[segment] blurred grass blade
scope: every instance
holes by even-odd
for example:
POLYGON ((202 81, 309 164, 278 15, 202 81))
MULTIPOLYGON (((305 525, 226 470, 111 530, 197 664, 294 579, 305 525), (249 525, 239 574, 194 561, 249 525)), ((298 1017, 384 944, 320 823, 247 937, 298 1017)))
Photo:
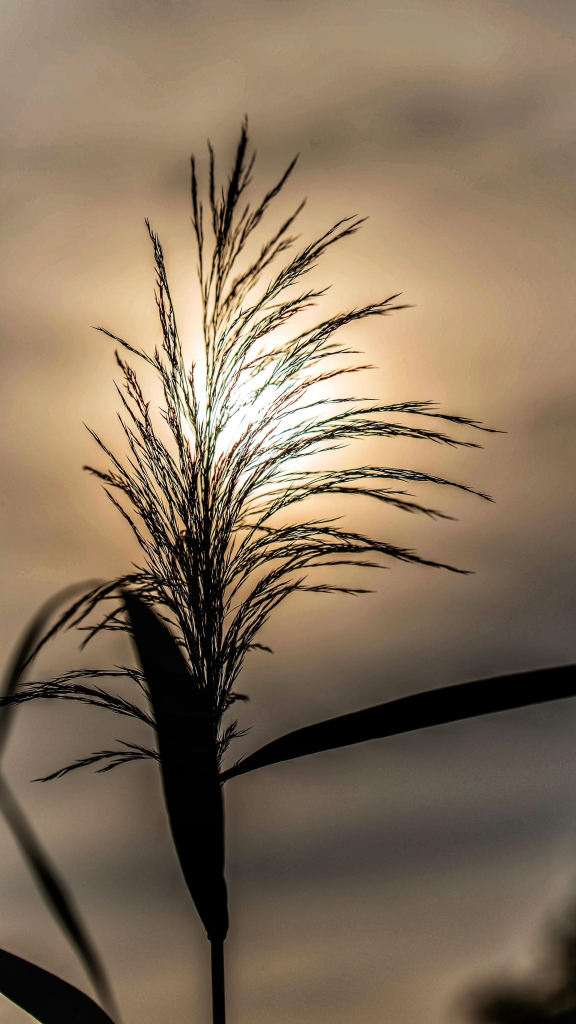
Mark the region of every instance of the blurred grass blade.
POLYGON ((222 774, 220 778, 224 781, 265 766, 317 752, 487 714, 565 698, 576 695, 576 666, 571 665, 497 677, 423 692, 345 715, 296 730, 264 746, 222 774))
MULTIPOLYGON (((51 863, 4 778, 0 772, 0 808, 43 898, 82 962, 100 1000, 114 1018, 120 1020, 106 972, 71 896, 51 863)), ((52 597, 42 606, 29 625, 14 652, 3 681, 2 696, 9 696, 14 692, 24 670, 31 661, 40 638, 52 614, 61 603, 91 583, 84 583, 65 588, 52 597)), ((13 717, 15 706, 6 705, 0 711, 0 759, 3 754, 13 717)))
POLYGON ((0 992, 42 1024, 113 1024, 112 1020, 93 1000, 73 986, 47 971, 11 953, 0 949, 0 992))
POLYGON ((157 727, 165 798, 174 842, 185 880, 210 940, 223 941, 228 929, 227 895, 224 874, 224 837, 222 796, 218 770, 216 739, 216 724, 207 695, 191 673, 177 644, 169 631, 139 598, 125 591, 124 598, 143 671, 150 691, 157 727))
POLYGON ((111 988, 101 961, 90 939, 72 898, 33 832, 18 803, 0 773, 0 808, 11 830, 41 894, 80 958, 99 998, 115 1019, 119 1018, 111 988))
MULTIPOLYGON (((1 697, 8 697, 14 692, 22 676, 24 670, 32 660, 41 637, 51 617, 59 605, 82 589, 86 589, 93 585, 93 581, 88 581, 81 584, 75 584, 61 590, 46 601, 41 607, 29 624, 13 653, 3 680, 1 697)), ((0 759, 3 753, 15 709, 14 705, 5 705, 0 712, 0 759)))

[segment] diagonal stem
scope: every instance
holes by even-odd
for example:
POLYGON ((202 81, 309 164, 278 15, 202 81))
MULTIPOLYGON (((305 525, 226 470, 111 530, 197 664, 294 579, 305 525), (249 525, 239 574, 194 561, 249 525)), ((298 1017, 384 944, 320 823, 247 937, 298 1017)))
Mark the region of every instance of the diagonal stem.
POLYGON ((225 1024, 225 987, 224 964, 224 940, 215 939, 211 941, 211 965, 213 1020, 213 1024, 225 1024))

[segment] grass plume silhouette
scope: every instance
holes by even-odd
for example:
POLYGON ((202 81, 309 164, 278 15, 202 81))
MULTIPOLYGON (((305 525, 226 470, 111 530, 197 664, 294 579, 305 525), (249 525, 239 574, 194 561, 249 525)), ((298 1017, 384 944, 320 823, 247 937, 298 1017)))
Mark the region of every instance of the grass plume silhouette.
MULTIPOLYGON (((225 717, 244 696, 236 688, 248 651, 261 648, 259 633, 277 607, 295 593, 358 594, 367 591, 332 581, 331 570, 348 566, 378 568, 386 558, 457 572, 466 571, 344 527, 340 519, 297 518, 305 502, 318 498, 365 497, 406 513, 451 518, 403 490, 405 484, 451 486, 488 499, 471 487, 423 472, 374 464, 345 468, 302 468, 304 460, 368 439, 409 438, 444 445, 479 446, 443 432, 442 423, 487 431, 476 419, 439 413, 430 401, 416 400, 387 404, 356 397, 327 397, 328 384, 368 368, 350 358, 359 354, 339 340, 341 328, 405 308, 396 295, 327 318, 306 329, 293 328, 297 318, 324 296, 326 290, 306 286, 305 280, 327 250, 357 232, 363 220, 345 217, 310 244, 298 248, 292 230, 303 204, 287 217, 252 257, 253 235, 291 175, 295 160, 255 207, 245 200, 254 165, 244 122, 228 180, 218 188, 214 154, 209 146, 208 206, 205 212, 192 158, 192 220, 197 248, 205 364, 202 373, 184 356, 159 238, 147 223, 155 259, 161 344, 151 353, 98 327, 120 347, 115 356, 124 381, 118 392, 128 453, 120 458, 92 431, 95 441, 108 460, 108 468, 90 468, 136 537, 142 564, 115 579, 92 587, 62 614, 36 645, 18 678, 41 647, 62 629, 85 629, 85 644, 104 631, 126 631, 135 644, 141 666, 70 670, 46 681, 23 682, 0 702, 5 707, 39 699, 76 700, 139 721, 156 731, 156 744, 122 743, 119 748, 96 751, 45 776, 43 782, 91 764, 103 773, 129 761, 151 758, 160 762, 167 811, 183 874, 212 946, 213 1015, 215 1024, 225 1022, 223 949, 228 926, 224 857, 223 782, 257 768, 317 751, 469 717, 575 695, 574 666, 541 670, 424 692, 297 730, 222 770, 222 758, 240 728, 225 717), (153 413, 131 362, 136 358, 158 377, 163 398, 159 417, 153 413), (101 682, 129 678, 136 688, 133 701, 110 692, 101 682), (327 570, 323 582, 314 583, 310 571, 327 570), (279 271, 276 261, 292 252, 279 271), (410 426, 397 417, 416 417, 410 426)), ((16 976, 24 979, 18 991, 26 1009, 26 977, 41 985, 38 969, 0 951, 0 989, 13 998, 16 976)), ((71 1000, 71 1021, 79 997, 48 977, 46 991, 71 1000)))
MULTIPOLYGON (((218 763, 237 732, 237 723, 222 725, 225 714, 243 696, 234 690, 248 651, 263 647, 256 639, 273 610, 297 592, 362 594, 367 591, 331 582, 310 583, 308 570, 341 566, 381 567, 381 557, 464 572, 379 539, 345 529, 336 518, 292 522, 289 515, 311 497, 365 496, 394 508, 435 518, 451 518, 388 483, 433 483, 479 494, 471 488, 424 472, 366 464, 351 469, 309 470, 292 467, 299 460, 367 439, 400 437, 451 445, 478 446, 426 426, 407 426, 388 417, 406 414, 486 430, 480 423, 462 416, 440 414, 429 401, 416 400, 384 405, 351 398, 317 397, 318 388, 330 381, 369 368, 363 365, 332 365, 356 352, 335 339, 338 331, 347 325, 402 309, 396 296, 328 318, 287 340, 277 340, 277 333, 327 291, 302 287, 302 282, 328 248, 357 232, 361 219, 343 218, 314 242, 304 247, 253 296, 265 271, 297 242, 290 231, 304 204, 286 219, 247 266, 239 268, 240 258, 273 199, 284 189, 296 160, 255 208, 239 205, 250 182, 255 157, 249 158, 247 127, 244 123, 228 184, 217 191, 213 150, 209 150, 209 210, 214 243, 208 251, 194 157, 192 161, 192 216, 197 245, 205 357, 205 397, 201 403, 195 366, 187 363, 181 344, 160 241, 147 221, 155 259, 162 344, 152 355, 99 327, 125 351, 151 367, 160 381, 165 405, 161 412, 173 443, 169 447, 157 426, 134 369, 118 351, 115 356, 123 377, 121 420, 129 450, 128 459, 119 459, 92 430, 93 437, 110 462, 108 470, 85 467, 101 480, 111 501, 131 527, 143 554, 143 564, 131 572, 96 587, 66 611, 42 643, 64 626, 87 628, 86 642, 102 630, 132 631, 119 595, 125 590, 161 612, 209 704, 214 723, 218 763), (88 616, 105 602, 113 603, 94 626, 85 627, 88 616)), ((152 716, 135 704, 88 683, 106 677, 129 676, 148 697, 147 682, 136 668, 121 668, 110 671, 82 669, 20 687, 15 703, 38 698, 75 699, 154 725, 152 716)), ((107 761, 101 771, 141 757, 159 757, 156 751, 128 745, 124 750, 98 752, 47 777, 53 778, 97 759, 107 761)))

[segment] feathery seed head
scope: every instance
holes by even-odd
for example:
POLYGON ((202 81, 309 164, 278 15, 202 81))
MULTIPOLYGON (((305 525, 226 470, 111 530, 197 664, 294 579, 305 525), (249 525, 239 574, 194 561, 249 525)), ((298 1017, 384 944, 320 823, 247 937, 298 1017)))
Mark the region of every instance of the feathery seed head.
MULTIPOLYGON (((294 330, 293 319, 321 299, 324 292, 303 283, 328 248, 355 233, 363 220, 345 217, 310 244, 297 248, 292 229, 303 203, 277 229, 254 256, 242 262, 249 241, 294 169, 296 160, 254 208, 244 198, 254 166, 244 122, 228 183, 217 191, 214 151, 209 147, 209 218, 213 241, 208 243, 194 157, 192 161, 192 221, 197 245, 205 360, 205 394, 199 396, 194 370, 185 360, 159 238, 147 222, 155 259, 161 346, 151 354, 99 327, 121 347, 116 357, 123 376, 121 419, 129 452, 125 460, 115 456, 95 433, 91 433, 111 464, 107 470, 91 469, 133 531, 143 554, 142 567, 93 590, 64 615, 55 628, 80 624, 90 638, 103 630, 130 630, 118 593, 126 588, 159 613, 175 634, 196 685, 205 691, 211 707, 218 758, 238 733, 236 723, 223 727, 222 718, 239 697, 234 688, 248 651, 261 647, 256 638, 274 609, 294 592, 363 592, 337 583, 308 583, 308 570, 343 565, 378 566, 382 556, 432 566, 442 565, 379 539, 346 530, 337 519, 293 521, 295 506, 315 496, 360 495, 408 512, 450 518, 394 488, 398 482, 451 482, 425 473, 376 465, 345 469, 306 469, 303 460, 360 439, 399 437, 430 440, 440 444, 474 446, 433 429, 396 421, 399 413, 483 429, 478 422, 459 416, 442 416, 429 401, 413 401, 384 405, 351 397, 328 397, 324 388, 342 376, 367 368, 348 361, 355 353, 338 339, 342 327, 403 308, 395 296, 330 317, 302 331, 294 330), (156 372, 163 394, 162 416, 171 440, 155 420, 129 358, 141 360, 156 372), (83 626, 88 616, 105 602, 113 602, 94 627, 83 626), (291 251, 289 261, 276 270, 278 258, 291 251)), ((101 673, 87 670, 23 688, 17 698, 56 697, 106 704, 106 693, 78 681, 101 673)), ((108 766, 155 753, 127 747, 108 766)), ((122 715, 134 713, 127 703, 111 696, 106 706, 122 715)), ((99 752, 93 759, 106 759, 112 752, 99 752)), ((143 677, 129 670, 141 686, 143 677)), ((472 487, 450 484, 473 493, 472 487)))

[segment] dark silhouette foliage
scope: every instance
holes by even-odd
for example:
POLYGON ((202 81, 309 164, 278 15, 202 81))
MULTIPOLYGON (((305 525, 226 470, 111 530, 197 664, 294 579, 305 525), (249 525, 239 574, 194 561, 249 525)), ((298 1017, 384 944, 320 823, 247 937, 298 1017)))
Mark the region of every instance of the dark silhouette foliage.
POLYGON ((486 986, 469 998, 470 1015, 477 1024, 576 1024, 576 905, 570 908, 562 924, 550 931, 548 956, 535 977, 514 983, 501 982, 496 985, 486 986))
POLYGON ((576 666, 564 666, 491 678, 422 692, 299 729, 271 742, 252 754, 245 757, 220 775, 224 781, 268 765, 325 750, 497 712, 574 696, 576 692, 576 666))
POLYGON ((125 593, 125 600, 139 657, 149 686, 156 724, 165 798, 173 837, 185 880, 210 940, 224 941, 228 930, 227 896, 224 875, 224 835, 222 799, 213 714, 207 695, 190 671, 180 650, 163 624, 138 598, 125 593))

